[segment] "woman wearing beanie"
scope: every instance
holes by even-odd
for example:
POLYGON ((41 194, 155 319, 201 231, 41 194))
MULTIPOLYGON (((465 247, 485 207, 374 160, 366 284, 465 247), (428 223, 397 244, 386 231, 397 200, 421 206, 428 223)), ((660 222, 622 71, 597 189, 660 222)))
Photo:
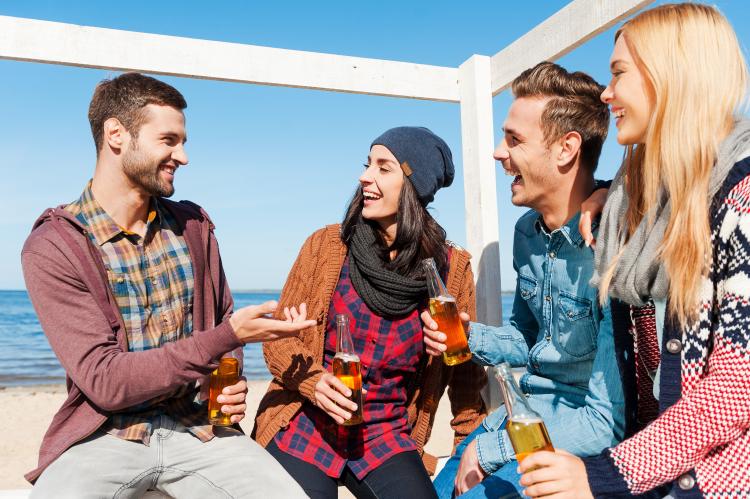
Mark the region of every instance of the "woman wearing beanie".
POLYGON ((423 452, 440 398, 448 385, 454 418, 451 422, 457 443, 474 430, 486 412, 479 391, 486 381, 484 370, 469 361, 450 368, 440 359, 424 354, 420 313, 427 305, 427 289, 421 261, 433 257, 451 294, 455 295, 459 309, 475 315, 474 284, 468 253, 446 241, 446 233, 425 209, 438 189, 451 184, 455 173, 450 150, 444 141, 424 127, 399 127, 387 131, 372 143, 366 166, 342 223, 325 227, 312 234, 304 244, 283 288, 278 309, 289 317, 307 316, 317 320, 318 326, 301 332, 300 337, 264 344, 264 355, 273 379, 259 407, 252 436, 276 458, 312 498, 337 498, 337 486, 342 483, 358 498, 436 498, 429 476, 434 470, 437 459, 423 452), (363 388, 363 423, 349 427, 341 424, 351 416, 351 402, 345 397, 346 387, 331 373, 336 347, 335 315, 346 314, 350 318, 354 349, 361 359, 363 388), (299 311, 287 308, 304 301, 308 309, 299 311))
POLYGON ((688 3, 663 5, 635 16, 617 32, 610 64, 612 80, 601 96, 616 118, 618 142, 627 147, 624 163, 614 180, 602 216, 596 248, 596 266, 600 296, 616 298, 626 325, 614 334, 619 339, 633 338, 635 344, 634 375, 637 393, 637 416, 643 429, 600 455, 581 459, 560 453, 542 452, 526 458, 520 466, 528 497, 584 498, 723 498, 750 497, 750 260, 750 122, 737 116, 747 89, 748 75, 741 49, 730 23, 712 6, 688 3))

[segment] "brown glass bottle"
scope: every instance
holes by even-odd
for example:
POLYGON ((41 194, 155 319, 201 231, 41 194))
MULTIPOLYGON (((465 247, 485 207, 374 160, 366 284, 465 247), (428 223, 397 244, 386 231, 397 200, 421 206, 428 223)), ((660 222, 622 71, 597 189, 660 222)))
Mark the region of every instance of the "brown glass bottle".
POLYGON ((351 391, 351 396, 348 398, 357 405, 357 409, 353 411, 351 417, 342 424, 346 426, 361 424, 363 420, 362 397, 362 382, 360 358, 354 351, 353 343, 349 327, 349 316, 342 314, 336 315, 337 338, 337 350, 332 363, 333 374, 347 386, 351 391))
POLYGON ((209 392, 208 411, 209 423, 215 426, 232 426, 231 415, 223 413, 221 410, 222 404, 217 401, 217 397, 221 394, 224 388, 237 383, 239 379, 239 363, 238 359, 233 357, 233 353, 228 355, 220 359, 220 365, 211 373, 209 383, 209 392))
POLYGON ((497 378, 500 383, 507 414, 506 430, 510 439, 519 463, 530 454, 542 450, 555 451, 542 417, 532 409, 513 376, 509 363, 501 363, 497 368, 497 378))
POLYGON ((446 350, 443 354, 444 363, 450 366, 459 364, 471 359, 472 355, 468 345, 467 338, 458 311, 455 298, 449 293, 438 272, 433 258, 423 260, 429 295, 429 302, 430 314, 438 326, 438 330, 446 334, 446 350))

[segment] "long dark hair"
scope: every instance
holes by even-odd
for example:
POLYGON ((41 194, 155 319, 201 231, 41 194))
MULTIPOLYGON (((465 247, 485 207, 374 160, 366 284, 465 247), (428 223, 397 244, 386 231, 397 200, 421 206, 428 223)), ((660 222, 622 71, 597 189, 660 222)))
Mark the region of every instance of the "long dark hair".
POLYGON ((374 249, 389 270, 404 276, 417 279, 423 278, 422 259, 433 257, 441 274, 447 267, 446 232, 435 220, 421 203, 411 182, 405 177, 399 197, 399 204, 396 216, 397 229, 395 239, 392 245, 388 246, 377 223, 363 218, 362 214, 364 198, 362 188, 358 187, 346 211, 341 230, 341 239, 348 248, 355 229, 358 224, 367 224, 374 228, 378 236, 378 245, 374 249), (395 259, 390 260, 390 253, 394 249, 397 253, 395 259))

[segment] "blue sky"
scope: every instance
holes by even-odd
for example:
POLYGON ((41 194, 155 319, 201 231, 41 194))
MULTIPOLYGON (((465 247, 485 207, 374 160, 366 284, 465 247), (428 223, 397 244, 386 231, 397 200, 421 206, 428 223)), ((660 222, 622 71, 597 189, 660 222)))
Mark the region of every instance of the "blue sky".
MULTIPOLYGON (((182 91, 188 101, 187 118, 190 164, 177 173, 175 199, 190 199, 204 206, 214 219, 230 284, 235 289, 280 288, 303 240, 314 230, 326 224, 338 222, 353 191, 371 140, 390 126, 425 125, 444 138, 453 150, 458 173, 453 187, 440 191, 432 205, 433 214, 458 244, 465 243, 459 106, 454 104, 176 78, 162 78, 182 91)), ((566 4, 558 0, 531 2, 487 1, 273 2, 155 2, 136 0, 121 5, 90 1, 44 1, 4 0, 0 5, 0 14, 118 29, 456 67, 473 54, 492 55, 566 4)), ((44 208, 75 200, 94 170, 95 153, 85 112, 95 83, 115 74, 107 71, 0 60, 0 194, 6 214, 0 221, 0 289, 23 289, 19 254, 34 219, 44 208)), ((512 227, 524 210, 509 204, 509 178, 500 174, 497 181, 503 289, 513 289, 515 276, 511 266, 512 227)), ((583 70, 605 83, 613 36, 611 29, 557 61, 570 69, 583 70)), ((735 26, 744 48, 750 46, 749 4, 740 0, 715 2, 735 26)), ((612 178, 622 153, 611 132, 600 162, 598 178, 612 178)), ((494 99, 494 131, 497 138, 511 97, 505 92, 494 99)))

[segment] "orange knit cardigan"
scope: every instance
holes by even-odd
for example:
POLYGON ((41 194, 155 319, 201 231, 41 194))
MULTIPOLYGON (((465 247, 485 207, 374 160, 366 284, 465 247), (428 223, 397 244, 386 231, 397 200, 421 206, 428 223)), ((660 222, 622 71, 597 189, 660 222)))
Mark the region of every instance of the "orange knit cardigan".
MULTIPOLYGON (((305 242, 290 272, 280 298, 277 316, 282 317, 284 307, 297 305, 303 302, 307 303, 308 317, 317 320, 317 326, 306 329, 297 337, 266 343, 263 347, 265 360, 273 377, 268 389, 259 406, 252 435, 262 446, 267 446, 279 430, 287 426, 306 401, 314 401, 314 388, 325 370, 322 365, 326 324, 330 304, 347 251, 340 238, 340 224, 328 226, 313 233, 305 242)), ((418 447, 427 471, 433 475, 437 459, 422 450, 429 437, 439 401, 447 386, 453 417, 451 424, 454 431, 454 447, 476 428, 486 414, 486 408, 479 393, 487 380, 484 370, 470 361, 450 368, 441 359, 424 354, 408 394, 408 418, 412 428, 411 435, 418 447)), ((459 310, 468 312, 471 317, 475 316, 475 289, 468 251, 453 246, 446 286, 456 298, 459 310)))

